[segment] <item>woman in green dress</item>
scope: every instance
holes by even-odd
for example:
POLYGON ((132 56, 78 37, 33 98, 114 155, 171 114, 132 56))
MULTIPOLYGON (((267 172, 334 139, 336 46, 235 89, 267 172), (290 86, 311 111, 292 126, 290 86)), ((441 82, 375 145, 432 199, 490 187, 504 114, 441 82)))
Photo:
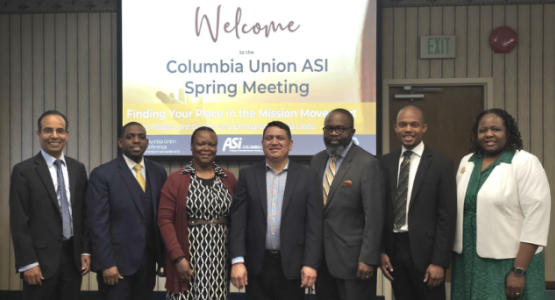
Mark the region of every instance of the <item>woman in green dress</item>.
POLYGON ((451 300, 524 299, 545 299, 544 263, 542 249, 546 246, 549 225, 551 197, 546 174, 540 162, 534 155, 522 150, 522 142, 516 122, 512 116, 502 109, 491 109, 480 113, 473 127, 471 138, 471 153, 462 159, 457 174, 458 215, 454 247, 451 300))

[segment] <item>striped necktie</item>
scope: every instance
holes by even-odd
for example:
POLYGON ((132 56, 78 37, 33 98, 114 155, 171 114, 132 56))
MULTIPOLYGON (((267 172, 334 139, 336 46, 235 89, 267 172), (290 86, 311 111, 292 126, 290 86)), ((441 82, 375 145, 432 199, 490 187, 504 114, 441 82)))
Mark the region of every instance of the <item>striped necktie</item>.
POLYGON ((146 185, 145 180, 141 172, 141 170, 142 166, 140 164, 136 164, 134 167, 134 168, 136 172, 136 178, 143 191, 146 191, 146 185))
POLYGON ((323 195, 324 205, 326 205, 329 192, 331 186, 335 175, 336 173, 336 166, 337 156, 333 156, 326 171, 325 178, 323 186, 323 195))
POLYGON ((400 229, 404 225, 406 221, 406 212, 408 189, 409 178, 410 170, 410 161, 413 151, 405 151, 403 154, 404 157, 400 167, 398 183, 394 205, 394 224, 396 229, 400 229))

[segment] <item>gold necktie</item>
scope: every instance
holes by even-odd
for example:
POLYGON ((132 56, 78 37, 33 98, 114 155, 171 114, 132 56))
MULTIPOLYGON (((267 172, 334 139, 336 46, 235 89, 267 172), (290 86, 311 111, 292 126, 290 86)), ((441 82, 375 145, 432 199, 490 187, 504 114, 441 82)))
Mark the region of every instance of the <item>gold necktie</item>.
POLYGON ((141 172, 141 170, 142 166, 140 164, 136 164, 134 167, 134 168, 136 172, 136 178, 139 184, 143 190, 144 191, 146 191, 146 185, 145 180, 141 172))
POLYGON ((336 164, 337 156, 333 156, 326 171, 323 187, 323 191, 324 205, 327 203, 327 199, 329 192, 331 186, 336 172, 336 164))

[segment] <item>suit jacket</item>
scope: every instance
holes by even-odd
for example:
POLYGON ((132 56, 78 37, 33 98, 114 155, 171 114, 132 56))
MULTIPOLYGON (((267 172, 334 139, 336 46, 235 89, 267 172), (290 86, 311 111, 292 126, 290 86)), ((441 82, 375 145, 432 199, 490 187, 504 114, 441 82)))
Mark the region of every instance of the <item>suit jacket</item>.
MULTIPOLYGON (((280 242, 283 273, 288 280, 300 278, 300 272, 303 265, 318 269, 321 258, 322 222, 322 192, 315 173, 308 169, 289 160, 286 183, 283 199, 280 232, 280 242)), ((266 162, 264 161, 240 170, 238 183, 230 210, 230 258, 243 256, 248 273, 256 276, 261 273, 264 258, 267 224, 266 162)))
MULTIPOLYGON (((496 166, 480 189, 477 196, 476 219, 477 234, 476 249, 478 255, 485 258, 502 259, 515 258, 521 242, 531 243, 539 246, 536 253, 541 252, 547 243, 550 219, 551 203, 550 189, 546 174, 539 160, 533 155, 525 151, 521 150, 515 153, 511 163, 503 162, 496 166)), ((453 251, 459 253, 463 252, 463 214, 464 202, 469 181, 474 168, 474 163, 468 161, 473 154, 469 154, 462 159, 457 174, 457 193, 458 199, 457 226, 453 251)))
MULTIPOLYGON (((46 280, 51 277, 59 270, 62 250, 63 232, 62 218, 56 192, 52 178, 43 155, 39 152, 36 156, 15 165, 12 171, 10 185, 10 225, 14 248, 16 264, 16 271, 22 267, 38 262, 43 276, 46 280)), ((72 212, 74 259, 76 267, 81 273, 81 254, 90 252, 85 223, 85 196, 87 188, 87 177, 85 168, 83 164, 65 155, 69 180, 70 198, 72 212)))
POLYGON ((161 165, 146 158, 144 160, 146 171, 146 181, 149 186, 147 189, 150 193, 153 214, 149 216, 145 215, 144 200, 144 194, 134 175, 125 162, 123 155, 96 168, 91 172, 87 197, 87 212, 90 222, 90 238, 92 249, 92 270, 98 272, 117 265, 119 273, 123 276, 135 274, 138 269, 144 250, 147 246, 146 235, 147 230, 153 230, 155 234, 157 252, 156 257, 159 266, 163 266, 164 248, 157 225, 156 219, 160 194, 161 189, 167 177, 167 173, 161 165), (152 228, 146 228, 146 224, 152 225, 152 228))
MULTIPOLYGON (((445 268, 449 267, 451 259, 451 251, 454 239, 457 207, 456 194, 455 173, 452 161, 447 157, 431 150, 429 147, 425 146, 417 171, 412 188, 408 213, 408 232, 412 258, 418 270, 424 273, 430 264, 435 264, 445 268)), ((394 214, 393 207, 397 186, 401 149, 385 155, 381 158, 387 189, 387 219, 385 229, 385 252, 391 257, 393 253, 393 240, 394 214)))
MULTIPOLYGON (((381 243, 385 210, 385 191, 379 161, 372 155, 353 143, 343 160, 332 182, 324 210, 324 252, 329 271, 333 277, 341 279, 355 279, 359 261, 371 265, 380 265, 381 243)), ((325 170, 329 155, 325 150, 315 155, 310 162, 310 168, 318 173, 318 187, 322 189, 325 170)))

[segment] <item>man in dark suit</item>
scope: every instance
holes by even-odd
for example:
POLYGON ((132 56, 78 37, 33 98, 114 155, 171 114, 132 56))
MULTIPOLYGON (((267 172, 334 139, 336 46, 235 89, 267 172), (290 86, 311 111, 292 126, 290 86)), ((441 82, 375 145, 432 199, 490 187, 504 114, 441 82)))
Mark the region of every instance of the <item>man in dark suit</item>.
POLYGON ((67 118, 58 111, 47 111, 39 117, 37 136, 42 149, 37 155, 14 166, 11 176, 9 201, 10 205, 10 225, 16 260, 16 269, 24 280, 23 285, 23 299, 77 299, 80 290, 82 277, 90 271, 90 253, 85 224, 85 195, 87 187, 87 175, 83 164, 63 154, 69 132, 67 118))
POLYGON ((320 275, 316 284, 316 293, 319 300, 340 300, 376 299, 376 283, 375 268, 380 262, 380 250, 385 211, 385 192, 379 162, 375 157, 352 142, 352 138, 355 132, 354 119, 351 113, 344 109, 335 109, 326 116, 324 124, 324 142, 327 149, 315 155, 310 162, 310 168, 318 173, 318 185, 323 191, 324 215, 324 259, 321 266, 320 275))
POLYGON ((100 291, 105 299, 151 299, 156 277, 156 263, 159 271, 163 263, 164 249, 156 221, 160 192, 167 177, 166 170, 159 164, 142 156, 149 145, 145 129, 140 123, 132 122, 123 126, 117 143, 124 155, 98 167, 91 172, 87 197, 87 214, 90 221, 90 236, 93 259, 92 270, 96 272, 100 291))
POLYGON ((240 170, 238 184, 231 208, 230 217, 231 224, 230 241, 232 262, 231 281, 238 288, 245 287, 248 299, 280 299, 284 300, 295 299, 304 300, 304 288, 312 286, 316 278, 321 257, 322 195, 314 172, 288 159, 288 155, 293 145, 290 129, 285 123, 274 121, 268 124, 264 130, 262 144, 266 160, 240 170))
POLYGON ((457 205, 455 175, 452 161, 447 157, 431 150, 421 141, 427 129, 422 111, 414 106, 407 106, 398 113, 395 130, 402 144, 402 148, 386 155, 381 158, 387 190, 387 219, 384 233, 385 251, 382 255, 381 269, 385 276, 391 280, 396 299, 446 299, 444 279, 445 270, 450 264, 451 254, 455 231, 456 211, 457 205))

